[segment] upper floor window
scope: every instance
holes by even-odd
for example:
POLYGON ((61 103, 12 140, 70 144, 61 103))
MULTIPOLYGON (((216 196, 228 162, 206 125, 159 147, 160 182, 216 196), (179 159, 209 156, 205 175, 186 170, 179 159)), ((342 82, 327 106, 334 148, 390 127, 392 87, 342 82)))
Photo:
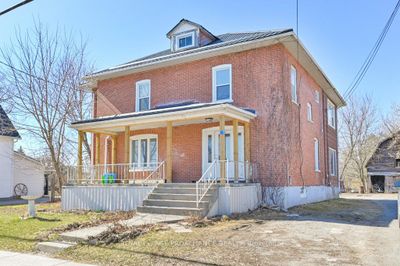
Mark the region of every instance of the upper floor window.
POLYGON ((142 111, 149 110, 150 108, 150 98, 151 88, 151 84, 150 80, 141 80, 143 81, 138 81, 136 84, 136 111, 142 111))
POLYGON ((292 64, 291 69, 291 97, 293 102, 298 103, 297 90, 297 71, 296 69, 292 64))
POLYGON ((232 75, 231 66, 232 65, 228 64, 227 65, 223 65, 217 66, 212 68, 212 72, 213 92, 213 101, 232 101, 232 75))
POLYGON ((329 148, 329 172, 330 176, 336 176, 337 174, 337 154, 335 149, 329 148))
POLYGON ((319 103, 320 101, 320 92, 316 90, 314 94, 314 99, 316 103, 319 103))
POLYGON ((307 103, 307 119, 309 122, 313 122, 313 114, 312 107, 311 103, 307 103))
POLYGON ((336 128, 336 108, 334 104, 329 100, 328 99, 327 105, 327 109, 328 125, 332 127, 332 128, 336 128))
POLYGON ((193 47, 194 45, 194 38, 195 40, 194 32, 189 32, 191 33, 187 33, 176 36, 176 50, 182 49, 185 48, 193 47))
POLYGON ((314 140, 314 152, 315 162, 314 160, 315 164, 315 171, 320 171, 319 153, 319 141, 316 137, 314 140))
POLYGON ((398 168, 400 168, 400 159, 396 159, 395 163, 395 167, 398 168))
POLYGON ((138 135, 131 137, 130 154, 130 162, 134 169, 137 168, 153 168, 157 167, 158 159, 158 140, 157 135, 153 134, 149 134, 147 135, 138 135))

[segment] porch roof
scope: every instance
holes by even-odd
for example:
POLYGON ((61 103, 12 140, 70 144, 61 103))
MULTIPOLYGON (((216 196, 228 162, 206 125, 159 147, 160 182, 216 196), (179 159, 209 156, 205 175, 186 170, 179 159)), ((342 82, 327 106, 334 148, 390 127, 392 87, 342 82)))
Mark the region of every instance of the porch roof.
POLYGON ((195 103, 186 105, 162 108, 145 111, 120 114, 109 116, 105 116, 92 119, 77 121, 71 124, 72 128, 83 131, 101 131, 105 133, 114 133, 124 131, 124 127, 128 126, 133 130, 163 127, 170 121, 175 126, 189 124, 204 123, 211 118, 213 122, 217 122, 219 117, 222 116, 229 119, 237 119, 244 122, 248 122, 252 119, 256 117, 255 111, 237 107, 229 103, 195 103))

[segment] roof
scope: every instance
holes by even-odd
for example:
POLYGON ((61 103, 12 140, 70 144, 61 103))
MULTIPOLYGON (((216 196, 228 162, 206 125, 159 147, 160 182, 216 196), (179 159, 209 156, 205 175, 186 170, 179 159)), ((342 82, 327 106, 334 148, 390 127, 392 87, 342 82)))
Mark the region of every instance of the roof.
POLYGON ((265 38, 275 36, 281 35, 293 31, 292 29, 282 29, 284 30, 264 31, 251 32, 231 33, 227 33, 216 36, 218 39, 206 45, 191 49, 179 52, 175 52, 170 49, 168 49, 131 61, 109 68, 98 71, 91 74, 90 76, 97 76, 101 74, 113 71, 120 70, 133 67, 136 67, 147 64, 162 61, 168 59, 180 57, 187 55, 209 50, 213 50, 219 48, 247 42, 265 38))
MULTIPOLYGON (((107 121, 127 119, 128 118, 136 118, 156 115, 163 114, 169 114, 184 111, 199 109, 203 109, 208 107, 228 105, 234 107, 232 104, 226 103, 200 103, 186 102, 188 103, 177 104, 173 104, 169 106, 164 106, 149 110, 145 111, 129 113, 120 114, 109 116, 105 116, 92 119, 78 121, 71 123, 72 126, 76 125, 107 121)), ((237 108, 244 112, 248 112, 250 116, 255 116, 255 111, 251 109, 245 108, 237 108)))
MULTIPOLYGON (((311 75, 333 103, 339 108, 346 105, 346 102, 315 60, 297 37, 292 28, 276 30, 248 32, 228 33, 217 35, 217 39, 205 45, 181 51, 174 51, 168 49, 106 69, 95 72, 85 77, 86 81, 86 86, 90 88, 97 88, 98 81, 163 67, 179 64, 226 54, 234 53, 248 50, 275 44, 282 43, 285 47, 300 63, 305 69, 311 75)), ((197 25, 193 22, 189 23, 197 25)), ((183 20, 188 23, 187 20, 183 20)))
POLYGON ((8 116, 0 104, 0 136, 4 136, 16 138, 20 138, 20 136, 18 132, 11 121, 8 116))

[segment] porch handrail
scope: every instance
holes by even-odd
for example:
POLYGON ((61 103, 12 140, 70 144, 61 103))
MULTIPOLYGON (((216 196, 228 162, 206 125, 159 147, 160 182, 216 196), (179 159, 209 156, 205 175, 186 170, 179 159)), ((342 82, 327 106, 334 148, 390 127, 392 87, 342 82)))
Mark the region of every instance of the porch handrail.
MULTIPOLYGON (((66 171, 67 177, 67 184, 73 185, 76 184, 111 184, 118 183, 127 184, 132 184, 146 180, 146 183, 151 178, 155 176, 155 172, 164 169, 164 162, 156 162, 152 163, 148 162, 149 163, 128 163, 106 164, 86 165, 68 166, 66 171)), ((160 172, 160 176, 165 176, 164 172, 160 172)))
POLYGON ((152 177, 156 175, 157 173, 157 177, 158 177, 156 182, 161 181, 159 180, 164 181, 165 179, 165 161, 162 161, 157 168, 144 179, 142 183, 143 186, 147 184, 149 180, 152 180, 152 177), (160 174, 161 172, 161 176, 160 174))
POLYGON ((217 162, 217 160, 214 160, 201 177, 197 182, 196 180, 196 207, 198 208, 201 201, 205 196, 211 187, 211 186, 217 182, 216 174, 215 174, 217 162), (208 178, 205 177, 209 176, 208 177, 208 178))

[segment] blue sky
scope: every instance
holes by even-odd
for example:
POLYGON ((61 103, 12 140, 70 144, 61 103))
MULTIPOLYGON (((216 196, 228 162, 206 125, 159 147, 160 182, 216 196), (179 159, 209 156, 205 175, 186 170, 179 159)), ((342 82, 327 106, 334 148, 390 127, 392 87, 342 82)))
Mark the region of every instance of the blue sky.
MULTIPOLYGON (((89 55, 98 69, 122 63, 169 47, 169 42, 165 35, 182 17, 201 24, 214 34, 243 31, 284 28, 296 28, 296 0, 230 1, 203 0, 199 1, 167 1, 77 0, 34 0, 33 2, 0 17, 0 45, 7 45, 17 26, 23 29, 31 28, 34 17, 53 27, 57 25, 73 31, 78 35, 82 34, 88 41, 89 55)), ((333 83, 342 93, 346 90, 377 39, 395 5, 398 0, 299 0, 299 37, 333 83)), ((391 103, 400 103, 400 79, 399 70, 400 54, 397 49, 400 42, 400 15, 397 16, 375 60, 357 91, 371 93, 378 107, 379 113, 384 114, 389 111, 391 103)), ((0 5, 1 10, 21 0, 1 0, 0 5)))

